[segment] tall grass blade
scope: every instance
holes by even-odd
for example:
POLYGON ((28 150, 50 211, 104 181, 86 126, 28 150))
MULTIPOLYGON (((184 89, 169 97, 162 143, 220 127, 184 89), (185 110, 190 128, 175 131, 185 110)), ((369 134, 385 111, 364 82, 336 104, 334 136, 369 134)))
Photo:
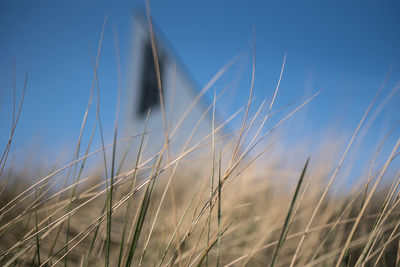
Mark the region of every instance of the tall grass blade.
POLYGON ((228 169, 230 169, 231 164, 233 163, 236 157, 239 150, 239 147, 241 143, 242 137, 246 124, 249 111, 253 93, 255 78, 255 31, 253 27, 253 40, 252 67, 252 76, 250 90, 248 101, 246 107, 245 115, 243 120, 242 125, 239 136, 236 143, 228 169))
MULTIPOLYGON (((35 229, 37 233, 36 236, 36 254, 38 261, 38 265, 42 264, 41 263, 40 252, 40 247, 38 227, 38 218, 37 209, 35 209, 35 229)), ((32 265, 34 265, 34 261, 33 259, 32 265)), ((37 189, 35 189, 35 192, 37 192, 37 189)), ((34 258, 35 260, 35 257, 34 258)))
POLYGON ((355 231, 359 224, 362 216, 363 216, 367 206, 371 200, 373 195, 383 176, 386 172, 387 169, 392 161, 393 156, 395 155, 397 150, 400 145, 400 138, 399 138, 396 143, 390 155, 386 161, 379 175, 366 200, 364 205, 359 213, 356 221, 353 226, 351 230, 344 246, 336 264, 336 267, 339 267, 348 248, 355 232, 355 231))
POLYGON ((270 266, 272 267, 275 266, 281 247, 282 247, 285 240, 291 224, 290 223, 292 215, 298 195, 301 186, 306 172, 309 161, 309 157, 306 162, 300 177, 293 197, 283 226, 278 243, 275 249, 272 261, 270 266))
MULTIPOLYGON (((136 183, 137 175, 137 171, 140 159, 140 156, 142 152, 143 143, 146 130, 148 121, 150 114, 151 110, 149 109, 147 114, 145 123, 137 154, 137 156, 134 168, 133 178, 132 183, 130 188, 132 192, 133 191, 136 183)), ((130 212, 131 212, 132 199, 132 195, 128 201, 126 212, 125 214, 124 225, 121 238, 120 249, 118 260, 118 265, 116 266, 121 266, 122 262, 122 259, 123 249, 125 245, 125 240, 126 230, 128 225, 130 212)))
POLYGON ((156 171, 150 176, 150 180, 146 188, 145 194, 143 198, 142 203, 140 210, 139 216, 137 220, 134 235, 133 235, 126 264, 127 267, 131 266, 134 254, 136 249, 143 225, 149 206, 154 187, 161 163, 162 159, 162 153, 157 160, 158 161, 156 171))
POLYGON ((121 78, 120 61, 118 40, 117 33, 114 27, 114 38, 116 53, 117 68, 118 78, 118 94, 117 99, 115 119, 113 141, 112 160, 111 167, 110 184, 110 188, 108 200, 109 200, 108 207, 107 225, 106 246, 106 253, 105 258, 106 256, 105 266, 108 267, 110 259, 111 239, 112 215, 112 206, 113 200, 114 182, 115 166, 117 143, 118 123, 120 107, 121 89, 121 78))
MULTIPOLYGON (((7 144, 0 159, 0 163, 1 167, 0 172, 0 178, 3 173, 8 157, 10 151, 13 138, 19 119, 23 104, 25 96, 25 94, 28 82, 28 71, 25 76, 24 86, 22 92, 22 94, 17 114, 16 119, 14 114, 12 123, 10 136, 8 140, 7 144)), ((3 185, 1 191, 2 193, 6 185, 8 180, 6 180, 3 185)), ((0 220, 2 217, 1 211, 0 210, 0 220)), ((15 89, 13 89, 14 93, 15 89)))
POLYGON ((161 256, 161 260, 158 266, 161 267, 169 250, 176 235, 178 231, 178 230, 182 223, 184 218, 186 217, 187 213, 193 202, 196 197, 197 194, 195 194, 187 206, 176 227, 165 249, 162 258, 161 256))
MULTIPOLYGON (((212 212, 212 207, 211 203, 213 198, 214 185, 215 167, 215 107, 216 95, 216 91, 214 90, 213 106, 212 115, 212 161, 210 181, 210 196, 209 215, 210 219, 208 220, 207 237, 207 242, 206 244, 208 247, 209 243, 211 230, 212 212)), ((206 256, 206 266, 208 266, 208 253, 206 256)))
MULTIPOLYGON (((204 260, 206 256, 212 248, 217 242, 218 240, 218 236, 214 238, 212 242, 208 245, 200 256, 200 258, 198 264, 196 265, 197 267, 201 266, 201 265, 204 260)), ((238 218, 236 218, 231 222, 221 231, 220 236, 222 236, 230 227, 236 220, 238 218)))
POLYGON ((221 240, 221 223, 222 213, 222 209, 221 204, 222 206, 221 196, 222 182, 221 178, 222 172, 221 174, 222 164, 222 154, 221 156, 222 145, 221 138, 219 143, 220 153, 219 157, 218 174, 218 230, 217 249, 217 262, 216 266, 218 267, 220 262, 220 258, 221 240))
MULTIPOLYGON (((365 111, 354 132, 353 133, 351 138, 347 145, 345 150, 342 155, 339 162, 332 175, 329 181, 316 206, 306 227, 305 232, 309 230, 318 212, 322 205, 322 204, 326 197, 333 183, 336 179, 339 172, 349 152, 349 151, 353 144, 365 120, 383 89, 383 86, 379 88, 379 89, 374 97, 365 111)), ((300 251, 304 242, 306 235, 303 235, 300 240, 293 257, 291 262, 290 267, 293 267, 296 260, 296 258, 300 251)))

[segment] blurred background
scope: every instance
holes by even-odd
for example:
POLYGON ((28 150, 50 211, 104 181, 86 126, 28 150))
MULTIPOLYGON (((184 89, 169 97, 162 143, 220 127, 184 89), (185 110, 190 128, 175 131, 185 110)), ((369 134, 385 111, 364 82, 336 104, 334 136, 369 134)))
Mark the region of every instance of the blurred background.
MULTIPOLYGON (((231 81, 232 86, 217 108, 220 118, 227 118, 246 103, 250 90, 252 69, 253 29, 255 38, 255 63, 254 112, 265 98, 269 104, 278 81, 285 53, 287 57, 281 85, 273 111, 277 113, 275 123, 317 91, 323 89, 322 93, 308 105, 287 124, 281 141, 286 149, 305 141, 305 154, 311 154, 313 150, 327 143, 346 143, 393 65, 389 78, 368 120, 368 132, 359 139, 353 152, 362 157, 354 166, 365 166, 387 133, 400 117, 400 96, 396 91, 400 78, 399 1, 337 1, 328 3, 323 1, 214 1, 155 1, 150 2, 152 18, 155 25, 165 38, 200 89, 231 59, 241 54, 239 60, 216 84, 206 97, 211 101, 214 89, 220 91, 231 81)), ((41 161, 71 158, 74 150, 89 97, 94 73, 91 57, 96 55, 104 20, 107 19, 99 62, 100 110, 106 142, 112 142, 113 129, 118 91, 118 76, 116 54, 117 45, 121 61, 122 90, 127 90, 132 48, 134 10, 144 10, 145 4, 143 0, 110 2, 106 1, 1 1, 0 9, 0 147, 6 147, 11 128, 13 104, 13 71, 14 65, 17 100, 21 97, 26 71, 29 75, 24 103, 11 150, 11 156, 17 161, 32 158, 41 161), (118 44, 114 43, 114 34, 118 35, 118 44)), ((383 149, 390 151, 399 135, 400 130, 396 128, 383 149)), ((240 128, 242 116, 229 124, 232 129, 240 128)), ((93 147, 100 147, 97 139, 93 147)), ((94 119, 94 111, 89 118, 94 119)))

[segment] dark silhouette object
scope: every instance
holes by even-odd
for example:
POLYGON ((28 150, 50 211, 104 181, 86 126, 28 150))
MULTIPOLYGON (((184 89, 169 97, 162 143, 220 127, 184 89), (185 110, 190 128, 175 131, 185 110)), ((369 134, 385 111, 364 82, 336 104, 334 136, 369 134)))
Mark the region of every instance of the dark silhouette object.
MULTIPOLYGON (((154 109, 160 107, 160 95, 158 89, 156 70, 154 60, 153 51, 150 42, 146 42, 144 50, 143 61, 142 78, 140 92, 140 96, 139 100, 137 113, 141 116, 145 116, 149 108, 154 109)), ((163 57, 159 55, 158 56, 159 65, 161 77, 163 76, 163 57)))

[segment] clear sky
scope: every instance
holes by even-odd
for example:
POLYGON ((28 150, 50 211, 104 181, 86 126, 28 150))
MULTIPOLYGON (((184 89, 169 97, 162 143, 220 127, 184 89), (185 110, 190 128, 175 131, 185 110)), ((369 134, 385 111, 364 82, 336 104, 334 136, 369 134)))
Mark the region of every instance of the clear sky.
MULTIPOLYGON (((162 1, 150 2, 154 22, 198 84, 203 87, 217 71, 231 59, 241 53, 245 54, 239 85, 229 106, 220 108, 220 113, 224 116, 241 106, 247 98, 250 86, 251 72, 252 29, 254 28, 256 53, 255 104, 259 104, 265 98, 270 99, 277 82, 284 54, 287 53, 286 68, 275 109, 291 104, 297 105, 308 96, 320 89, 325 89, 300 116, 301 123, 299 136, 314 134, 331 130, 348 133, 348 138, 381 84, 392 63, 395 64, 387 85, 379 101, 383 101, 385 97, 400 80, 400 3, 395 1, 162 1)), ((144 1, 0 1, 0 143, 3 148, 8 138, 12 106, 12 62, 15 57, 17 91, 21 93, 25 71, 29 71, 28 87, 20 122, 16 132, 13 151, 20 151, 38 146, 51 155, 57 150, 74 147, 88 99, 93 75, 91 53, 95 56, 105 14, 108 18, 99 69, 102 117, 108 140, 112 134, 117 88, 117 72, 113 34, 114 28, 118 35, 123 78, 129 75, 129 56, 132 33, 132 10, 144 7, 144 1)), ((383 135, 400 117, 400 98, 398 93, 391 99, 374 124, 371 132, 366 138, 367 146, 374 147, 383 135)), ((397 129, 394 139, 400 134, 397 129)))

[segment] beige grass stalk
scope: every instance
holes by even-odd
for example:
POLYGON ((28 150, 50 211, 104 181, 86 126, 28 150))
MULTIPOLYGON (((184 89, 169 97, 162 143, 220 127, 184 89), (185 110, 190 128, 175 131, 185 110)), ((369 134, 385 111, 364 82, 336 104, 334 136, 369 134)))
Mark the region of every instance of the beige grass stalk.
MULTIPOLYGON (((367 262, 368 261, 379 253, 382 249, 388 247, 386 246, 400 237, 400 233, 397 233, 395 236, 394 233, 396 231, 393 231, 389 239, 384 243, 382 248, 378 249, 367 258, 367 262)), ((399 222, 398 224, 396 224, 395 230, 397 230, 397 229, 400 224, 399 222)), ((398 260, 396 260, 396 266, 398 266, 398 260)), ((375 265, 376 267, 376 264, 375 265)))
MULTIPOLYGON (((174 240, 179 228, 180 227, 190 208, 197 195, 197 193, 195 193, 193 197, 187 206, 180 219, 177 226, 176 226, 172 235, 164 252, 160 262, 158 266, 161 267, 164 261, 168 251, 172 244, 173 240, 174 240)), ((202 194, 200 194, 199 193, 200 199, 202 194)), ((204 188, 205 190, 205 185, 204 188)), ((178 243, 177 245, 179 245, 178 243)))
MULTIPOLYGON (((118 266, 120 266, 125 260, 125 256, 127 252, 127 245, 125 246, 125 237, 126 231, 129 221, 129 215, 131 210, 132 200, 133 202, 132 196, 131 196, 127 204, 125 215, 124 228, 123 226, 121 241, 120 246, 120 250, 118 260, 118 266)), ((146 118, 142 136, 137 154, 133 175, 133 179, 130 186, 130 191, 134 190, 137 181, 138 171, 138 167, 141 157, 143 146, 144 134, 146 130, 148 121, 151 111, 149 108, 146 118)), ((138 209, 133 219, 132 223, 137 220, 137 218, 139 210, 138 209)), ((129 237, 128 240, 132 239, 129 237)), ((128 235, 131 236, 131 233, 128 235)))
MULTIPOLYGON (((329 259, 334 257, 338 254, 340 253, 341 249, 339 248, 325 254, 311 262, 306 264, 305 267, 320 266, 321 266, 322 263, 329 259)), ((368 237, 361 237, 361 238, 354 240, 349 244, 349 248, 360 248, 365 242, 367 238, 368 237)))
MULTIPOLYGON (((210 186, 210 201, 212 200, 214 188, 215 168, 215 115, 216 91, 214 90, 213 106, 212 115, 212 126, 211 124, 212 130, 212 149, 211 147, 212 154, 211 156, 212 160, 211 165, 210 186)), ((207 242, 206 244, 208 247, 209 243, 211 230, 212 212, 212 207, 210 204, 209 211, 209 215, 210 219, 208 220, 207 237, 207 242)), ((208 266, 208 253, 206 256, 205 262, 206 260, 206 266, 208 266)))
POLYGON ((372 176, 372 172, 375 165, 376 160, 383 146, 384 145, 391 134, 398 125, 400 122, 400 120, 398 120, 395 124, 385 136, 383 140, 379 146, 375 153, 371 164, 368 173, 368 179, 367 186, 363 197, 362 206, 364 202, 367 194, 368 188, 368 186, 371 180, 372 176))
MULTIPOLYGON (((163 122, 164 136, 164 143, 163 152, 164 148, 167 153, 167 161, 170 161, 171 156, 170 152, 169 143, 169 131, 170 125, 167 120, 164 99, 162 82, 158 57, 156 41, 155 40, 154 31, 151 17, 150 6, 150 1, 146 0, 146 9, 147 19, 149 26, 149 33, 150 37, 153 56, 157 81, 159 95, 161 107, 162 118, 163 122)), ((170 190, 171 194, 172 204, 172 208, 173 214, 177 224, 177 213, 176 208, 175 197, 173 191, 173 185, 170 190)), ((151 236, 152 230, 151 230, 148 236, 148 240, 145 245, 141 258, 139 262, 140 267, 145 255, 147 246, 151 236)), ((172 104, 170 114, 172 114, 173 108, 172 104)))
MULTIPOLYGON (((97 84, 97 99, 99 99, 99 91, 97 71, 100 55, 105 28, 107 20, 107 16, 106 14, 104 21, 100 39, 99 41, 97 57, 95 64, 92 55, 91 57, 94 69, 94 75, 89 100, 87 107, 82 124, 80 133, 75 151, 75 155, 73 159, 78 159, 79 155, 83 132, 86 127, 86 122, 87 118, 93 99, 94 89, 97 84)), ((91 133, 87 147, 84 155, 88 155, 92 143, 97 125, 97 121, 99 121, 99 126, 101 130, 101 123, 99 109, 99 100, 98 100, 96 112, 96 117, 94 121, 94 125, 91 133)), ((73 183, 79 181, 85 165, 86 159, 82 161, 77 177, 76 172, 77 164, 74 165, 73 179, 73 183)), ((66 243, 68 243, 70 223, 70 217, 67 221, 67 226, 66 243)), ((63 183, 63 187, 65 187, 70 174, 71 169, 70 167, 63 183)), ((77 186, 74 186, 71 191, 71 199, 73 198, 77 190, 77 186)), ((57 242, 63 223, 60 227, 55 239, 53 245, 57 242)), ((105 158, 104 149, 103 151, 105 166, 105 177, 107 177, 106 158, 105 158)), ((103 146, 104 148, 104 143, 103 138, 102 131, 100 131, 103 146)), ((65 266, 67 263, 67 258, 65 258, 65 266)), ((70 206, 67 207, 67 213, 70 208, 70 206)), ((52 252, 50 250, 50 255, 52 252)), ((70 204, 72 204, 72 200, 70 204)))
MULTIPOLYGON (((52 177, 60 173, 71 166, 84 160, 113 146, 113 142, 112 144, 107 145, 103 148, 98 149, 78 159, 73 161, 62 167, 52 172, 43 178, 39 178, 39 181, 35 182, 34 184, 30 186, 11 200, 0 209, 0 213, 3 215, 9 212, 14 208, 18 206, 21 202, 25 200, 35 192, 31 191, 37 186, 48 181, 52 177)), ((141 136, 141 134, 137 134, 120 140, 116 143, 118 144, 132 140, 141 136)), ((147 135, 151 132, 146 132, 147 135)), ((1 226, 0 229, 1 231, 1 226)))
MULTIPOLYGON (((102 44, 105 28, 107 21, 107 14, 104 19, 103 25, 99 41, 96 62, 94 65, 94 74, 88 102, 86 110, 84 114, 79 135, 78 139, 73 158, 72 160, 75 160, 79 158, 80 149, 83 135, 83 133, 86 127, 87 119, 91 105, 93 101, 94 90, 96 85, 97 77, 97 69, 101 52, 102 44)), ((97 112, 94 126, 92 132, 90 140, 85 155, 87 154, 90 148, 91 144, 91 140, 93 139, 94 133, 97 123, 97 119, 99 114, 97 112)), ((76 175, 75 177, 76 172, 77 164, 73 165, 74 169, 73 174, 73 182, 75 182, 75 179, 79 180, 79 174, 77 179, 76 175)), ((63 187, 65 186, 70 175, 71 169, 70 167, 64 181, 63 187)), ((82 162, 82 168, 83 168, 86 158, 82 162)), ((72 196, 74 193, 72 191, 72 196)), ((107 171, 106 174, 107 177, 107 171)), ((93 62, 93 57, 92 60, 93 62)))
MULTIPOLYGON (((13 71, 13 106, 12 121, 10 137, 9 138, 6 146, 0 159, 0 165, 2 165, 0 171, 0 178, 3 173, 11 147, 12 142, 14 135, 19 119, 22 108, 26 90, 28 82, 28 71, 25 76, 25 80, 19 105, 16 117, 15 116, 15 104, 16 106, 15 95, 16 87, 15 82, 16 84, 15 75, 15 64, 14 62, 13 71)), ((1 190, 0 191, 0 195, 1 197, 3 191, 6 187, 8 182, 8 178, 2 186, 1 190)), ((1 220, 2 216, 0 216, 1 220)))
MULTIPOLYGON (((379 261, 382 256, 384 252, 384 251, 389 243, 394 241, 396 237, 395 232, 396 234, 396 231, 400 225, 400 220, 396 225, 388 238, 388 239, 383 245, 381 248, 382 249, 378 249, 374 252, 369 255, 368 256, 365 261, 366 262, 367 262, 371 259, 380 251, 380 252, 375 262, 374 266, 376 266, 379 262, 379 261)), ((399 262, 397 258, 396 260, 396 267, 398 263, 399 262)), ((396 201, 396 203, 397 205, 399 201, 396 201)), ((399 234, 396 235, 399 236, 399 234)))
MULTIPOLYGON (((240 266, 244 267, 247 266, 247 265, 249 261, 255 254, 255 253, 259 251, 262 246, 265 242, 268 237, 267 235, 263 235, 249 253, 244 255, 245 257, 245 259, 244 263, 240 266)), ((292 224, 299 208, 302 203, 304 197, 309 185, 311 179, 309 178, 305 186, 304 187, 303 191, 295 208, 291 220, 290 224, 292 224)), ((287 236, 286 239, 288 240, 290 236, 287 236)), ((277 245, 279 243, 277 242, 273 245, 277 245)))
MULTIPOLYGON (((382 220, 379 227, 380 229, 378 230, 382 231, 383 226, 384 222, 388 219, 389 215, 393 212, 394 208, 399 204, 400 200, 400 198, 397 198, 392 205, 392 206, 389 210, 385 215, 385 216, 382 220)), ((381 251, 375 262, 375 265, 377 265, 385 250, 387 246, 386 242, 382 247, 381 251)), ((397 229, 398 225, 397 223, 396 225, 388 239, 389 240, 391 239, 397 229)), ((397 187, 398 185, 400 172, 398 172, 397 177, 397 187)), ((368 259, 370 257, 371 251, 371 249, 368 253, 369 254, 365 257, 368 259)), ((377 237, 376 237, 372 246, 373 247, 377 240, 377 237)), ((368 261, 366 260, 365 260, 366 263, 368 261)), ((393 191, 397 191, 397 189, 393 191)))
MULTIPOLYGON (((184 266, 190 266, 194 265, 199 258, 204 259, 211 249, 217 242, 218 245, 218 235, 220 239, 223 233, 228 230, 226 228, 221 231, 221 229, 214 234, 213 238, 211 238, 212 242, 211 242, 201 249, 199 251, 198 255, 192 260, 193 257, 197 250, 198 246, 200 243, 201 236, 203 235, 207 225, 208 221, 211 220, 211 216, 208 215, 203 226, 199 237, 195 245, 189 255, 183 256, 181 260, 185 260, 185 256, 189 258, 184 266)), ((238 219, 238 216, 232 209, 226 212, 228 213, 224 217, 226 221, 222 222, 220 223, 228 226, 229 228, 232 222, 238 219), (235 217, 232 221, 228 221, 230 217, 235 217)), ((210 204, 210 199, 207 200, 206 203, 213 206, 215 205, 217 200, 213 197, 210 204)), ((195 218, 193 218, 192 225, 189 227, 193 227, 193 225, 195 218)), ((221 188, 221 192, 227 188, 225 187, 221 188)), ((219 190, 215 189, 213 196, 219 190)), ((204 190, 200 193, 203 194, 204 190)))
POLYGON ((312 261, 317 257, 319 252, 327 241, 331 234, 337 226, 341 225, 341 223, 343 219, 346 214, 355 203, 355 202, 364 190, 365 191, 370 182, 371 181, 376 177, 379 172, 380 171, 376 172, 374 176, 372 176, 370 181, 366 184, 355 194, 352 197, 349 201, 347 205, 346 205, 343 210, 343 207, 341 213, 333 224, 329 231, 326 235, 325 239, 323 240, 315 251, 313 256, 310 261, 312 261))
POLYGON ((118 91, 116 107, 115 116, 114 126, 113 143, 114 143, 112 153, 112 158, 110 180, 110 189, 107 194, 107 200, 106 200, 108 208, 107 217, 107 231, 106 240, 105 267, 109 266, 110 255, 111 245, 111 239, 112 217, 112 209, 111 211, 113 200, 114 183, 115 167, 115 161, 117 145, 116 146, 118 126, 120 108, 121 88, 121 79, 120 60, 118 38, 117 33, 114 27, 114 43, 115 47, 116 57, 118 84, 118 91))
POLYGON ((290 118, 297 112, 307 104, 315 97, 320 94, 321 91, 319 91, 316 93, 296 108, 282 119, 276 124, 268 131, 264 134, 256 141, 253 141, 255 142, 249 144, 242 154, 241 154, 239 158, 232 167, 227 169, 226 173, 224 176, 223 181, 227 179, 230 175, 239 165, 243 160, 256 146, 258 144, 275 129, 277 128, 290 118))
MULTIPOLYGON (((306 233, 305 231, 300 232, 288 235, 286 240, 289 240, 300 237, 305 234, 314 233, 325 229, 330 228, 336 225, 344 225, 349 224, 355 222, 357 218, 355 217, 356 218, 352 218, 341 220, 339 223, 335 222, 329 223, 312 228, 306 233)), ((251 254, 246 254, 232 261, 226 265, 224 266, 227 267, 232 266, 245 259, 249 257, 250 255, 251 254)), ((258 248, 256 252, 259 252, 277 245, 278 241, 273 241, 259 248, 258 248)), ((371 218, 375 218, 379 216, 379 212, 378 214, 374 214, 367 216, 365 217, 369 219, 371 218)))
MULTIPOLYGON (((277 85, 275 89, 274 94, 268 109, 267 113, 262 122, 257 132, 253 137, 245 151, 251 146, 259 135, 263 127, 270 116, 270 114, 278 92, 282 78, 285 66, 286 58, 286 53, 285 53, 281 69, 280 74, 277 85)), ((243 139, 247 136, 247 132, 245 136, 243 139)))
MULTIPOLYGON (((170 185, 173 178, 181 160, 182 160, 183 156, 186 155, 185 151, 201 123, 204 120, 212 106, 213 105, 209 105, 205 112, 204 112, 187 139, 178 158, 173 161, 174 163, 174 168, 173 168, 168 180, 167 185, 166 185, 164 190, 159 204, 155 214, 153 222, 150 229, 149 234, 147 238, 145 243, 144 250, 145 251, 148 245, 154 228, 160 211, 170 185)), ((208 136, 201 141, 193 147, 194 149, 204 140, 208 139, 210 137, 208 136)), ((218 131, 228 122, 226 122, 219 127, 218 127, 217 131, 218 131)), ((222 95, 224 91, 218 96, 218 98, 222 95)), ((214 130, 211 134, 212 135, 214 133, 215 129, 214 130)), ((170 166, 172 166, 172 162, 171 161, 170 166)))
MULTIPOLYGON (((152 45, 153 52, 156 68, 157 77, 160 95, 163 114, 163 120, 165 132, 165 145, 169 155, 169 151, 168 146, 169 142, 167 122, 166 123, 165 111, 163 107, 163 99, 161 87, 161 82, 158 63, 158 58, 156 55, 156 48, 153 29, 150 14, 150 10, 149 3, 147 0, 146 3, 147 14, 150 30, 150 34, 152 45)), ((194 107, 200 99, 208 90, 229 67, 233 64, 235 60, 233 60, 230 62, 216 74, 199 94, 186 111, 180 118, 177 124, 173 130, 170 136, 173 137, 186 117, 189 113, 194 107)), ((155 217, 154 222, 151 228, 150 233, 145 244, 145 251, 149 241, 160 209, 165 197, 165 195, 170 185, 173 175, 171 172, 170 178, 164 192, 157 211, 155 217)), ((175 213, 175 219, 176 217, 176 211, 174 207, 175 213)), ((170 160, 168 155, 168 162, 170 160)))
POLYGON ((236 143, 228 168, 229 170, 237 155, 240 146, 243 133, 247 120, 248 113, 250 108, 254 86, 255 76, 255 31, 253 27, 253 46, 252 61, 253 59, 252 68, 252 74, 251 83, 248 101, 246 107, 245 115, 243 120, 242 125, 239 136, 236 143))
MULTIPOLYGON (((336 178, 339 172, 356 137, 359 131, 371 109, 377 98, 383 89, 383 86, 381 86, 378 91, 374 98, 369 105, 358 125, 351 138, 340 160, 325 189, 317 204, 311 217, 306 227, 305 233, 309 230, 316 216, 316 215, 320 208, 328 192, 336 178)), ((297 247, 291 262, 290 267, 294 266, 296 259, 302 247, 306 235, 303 235, 297 247)))
POLYGON ((204 95, 219 79, 228 69, 232 67, 234 63, 238 60, 241 55, 238 55, 232 59, 217 72, 203 88, 200 92, 192 102, 191 104, 180 117, 174 128, 172 130, 170 136, 171 140, 173 138, 179 129, 181 125, 193 109, 204 95))
POLYGON ((398 172, 384 201, 383 207, 381 209, 381 215, 378 217, 370 234, 369 240, 367 241, 362 253, 357 261, 356 265, 360 264, 364 261, 366 257, 368 257, 374 247, 378 241, 380 233, 381 233, 385 223, 388 217, 399 202, 395 201, 390 208, 389 207, 391 201, 397 191, 399 187, 400 182, 399 175, 400 177, 400 172, 398 172), (388 208, 390 209, 386 212, 386 211, 388 208))
MULTIPOLYGON (((10 228, 12 225, 17 223, 23 220, 25 215, 26 216, 35 209, 49 201, 53 198, 60 195, 65 192, 73 188, 76 184, 73 184, 65 188, 49 197, 49 198, 43 200, 39 202, 34 201, 33 203, 29 204, 27 208, 10 221, 0 227, 1 230, 10 228)), ((82 179, 78 182, 76 183, 83 183, 88 181, 89 180, 94 178, 94 176, 90 177, 88 177, 84 179, 82 179)), ((83 197, 81 196, 76 196, 75 195, 74 200, 80 199, 83 197)), ((60 202, 56 201, 54 205, 56 209, 57 207, 60 202)), ((81 194, 85 195, 85 191, 81 194)), ((4 234, 3 232, 0 236, 4 234)), ((49 209, 51 209, 50 206, 49 209)))
MULTIPOLYGON (((190 253, 187 261, 185 265, 183 266, 189 267, 195 254, 201 241, 206 229, 212 218, 211 215, 208 215, 205 222, 202 226, 201 231, 197 238, 197 240, 190 253)), ((178 256, 177 262, 180 267, 182 265, 181 261, 183 261, 183 257, 181 255, 180 259, 178 256)), ((205 247, 207 248, 210 247, 210 243, 208 239, 205 247)), ((203 255, 205 256, 206 259, 208 254, 209 253, 207 253, 203 255)), ((211 209, 213 206, 214 205, 211 205, 211 209)), ((207 261, 206 264, 208 264, 207 261)), ((196 258, 195 261, 197 258, 196 256, 196 258)))
POLYGON ((390 155, 385 163, 383 168, 373 187, 366 200, 364 205, 359 214, 356 221, 353 226, 348 237, 339 257, 337 261, 336 267, 339 267, 354 234, 357 227, 360 222, 361 218, 365 212, 366 208, 371 200, 374 193, 376 189, 387 169, 392 160, 392 159, 400 145, 400 138, 399 138, 390 155))
MULTIPOLYGON (((100 225, 103 221, 107 219, 107 212, 105 212, 101 215, 95 220, 85 229, 80 233, 70 240, 68 244, 70 244, 76 240, 83 234, 84 234, 76 243, 55 262, 52 266, 54 266, 70 253, 73 250, 90 234, 96 229, 96 227, 100 225)), ((115 204, 112 208, 113 211, 120 207, 123 204, 127 201, 132 194, 129 194, 115 204)), ((46 263, 54 256, 52 256, 45 262, 40 266, 42 267, 46 266, 46 263)))
MULTIPOLYGON (((86 231, 90 231, 84 235, 74 246, 70 248, 68 252, 65 253, 63 257, 64 257, 74 249, 81 242, 100 224, 107 218, 107 212, 105 212, 102 214, 97 218, 85 229, 80 233, 76 235, 73 239, 70 240, 68 244, 70 244, 74 241, 78 239, 78 237, 85 233, 86 231)), ((129 200, 132 195, 133 195, 145 186, 147 185, 150 180, 151 179, 147 179, 135 188, 135 189, 131 191, 116 203, 114 205, 112 208, 113 212, 117 209, 127 201, 129 200)), ((94 196, 98 196, 101 192, 103 194, 107 192, 107 188, 98 193, 94 196)), ((123 180, 121 179, 117 181, 115 185, 118 185, 118 183, 123 180)), ((64 247, 59 250, 61 251, 64 247)), ((42 263, 45 264, 46 262, 42 263)))
MULTIPOLYGON (((201 218, 204 214, 206 210, 209 206, 210 204, 210 200, 209 202, 208 200, 199 213, 196 218, 193 219, 191 224, 184 237, 181 242, 181 244, 184 243, 194 230, 201 218)), ((176 258, 174 255, 169 261, 168 265, 169 264, 173 264, 176 258)), ((229 176, 224 176, 224 180, 221 181, 223 186, 223 184, 228 177, 229 176)), ((214 191, 213 197, 215 200, 216 195, 216 191, 214 191)), ((245 168, 251 164, 251 162, 245 167, 245 168)), ((230 175, 232 172, 229 174, 230 175)), ((232 169, 231 171, 233 171, 232 169)))
MULTIPOLYGON (((66 220, 68 219, 68 217, 75 213, 80 209, 85 206, 92 201, 100 196, 105 194, 109 188, 110 187, 106 187, 106 188, 97 193, 84 202, 68 212, 64 214, 47 225, 39 230, 39 231, 25 237, 10 248, 5 252, 1 255, 5 255, 17 247, 26 242, 32 238, 37 234, 40 234, 46 231, 45 235, 52 231, 54 229, 66 220)), ((135 189, 135 193, 136 192, 143 187, 150 181, 146 180, 135 189)), ((124 178, 131 174, 134 171, 130 171, 127 175, 121 175, 122 179, 119 179, 114 185, 118 185, 123 179, 124 178)))
MULTIPOLYGON (((360 131, 359 138, 357 139, 362 140, 364 140, 363 139, 370 129, 373 123, 388 103, 399 90, 400 88, 400 82, 393 87, 393 88, 388 95, 386 95, 384 99, 379 104, 372 113, 368 120, 365 122, 365 126, 360 131)), ((387 72, 383 81, 379 87, 383 89, 385 87, 388 80, 390 76, 394 66, 394 64, 392 64, 387 72)), ((359 143, 355 146, 355 151, 360 146, 361 142, 357 142, 359 143)), ((371 167, 372 169, 373 165, 372 163, 371 167)), ((369 175, 372 173, 370 171, 369 175)))

